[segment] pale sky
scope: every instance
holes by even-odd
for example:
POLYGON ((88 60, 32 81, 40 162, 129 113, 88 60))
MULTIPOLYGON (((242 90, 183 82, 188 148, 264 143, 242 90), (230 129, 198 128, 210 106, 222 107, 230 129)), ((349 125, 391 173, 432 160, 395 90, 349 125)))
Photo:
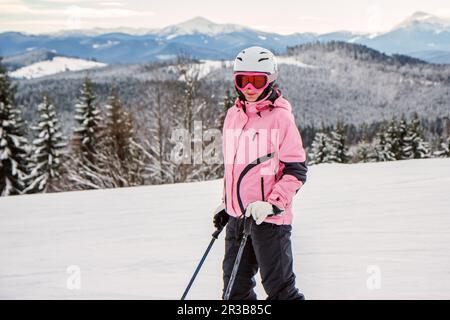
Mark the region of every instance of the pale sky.
POLYGON ((450 17, 450 0, 444 0, 294 0, 190 0, 186 1, 176 0, 110 0, 0 0, 0 31, 22 31, 30 33, 52 32, 61 30, 76 29, 128 27, 137 28, 159 28, 178 23, 197 16, 202 16, 216 23, 230 23, 243 25, 264 31, 285 34, 297 32, 311 32, 322 33, 340 30, 363 32, 382 32, 390 29, 416 11, 422 11, 444 17, 450 17))

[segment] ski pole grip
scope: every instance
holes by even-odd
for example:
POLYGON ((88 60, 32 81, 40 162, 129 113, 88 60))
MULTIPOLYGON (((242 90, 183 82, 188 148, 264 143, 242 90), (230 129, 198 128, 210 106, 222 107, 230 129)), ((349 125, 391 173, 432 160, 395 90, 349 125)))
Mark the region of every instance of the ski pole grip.
POLYGON ((274 205, 272 205, 273 211, 273 213, 268 215, 268 217, 271 217, 281 215, 283 213, 284 209, 281 209, 274 205))
POLYGON ((224 227, 217 229, 216 230, 212 235, 213 238, 218 239, 219 234, 222 232, 223 228, 224 227))

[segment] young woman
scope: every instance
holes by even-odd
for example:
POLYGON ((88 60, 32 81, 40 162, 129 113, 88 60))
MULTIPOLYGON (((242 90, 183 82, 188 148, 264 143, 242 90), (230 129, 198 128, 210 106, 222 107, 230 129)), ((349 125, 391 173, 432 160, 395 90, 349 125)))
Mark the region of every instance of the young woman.
POLYGON ((306 155, 302 145, 302 140, 294 119, 289 102, 284 98, 275 84, 278 74, 277 64, 274 55, 268 50, 261 47, 250 47, 240 52, 234 62, 234 82, 238 96, 234 106, 228 110, 223 129, 223 151, 225 163, 224 186, 224 194, 221 205, 214 212, 214 224, 218 229, 226 226, 225 247, 225 255, 223 265, 224 296, 237 254, 242 233, 244 216, 252 219, 251 234, 247 241, 231 293, 229 299, 256 299, 254 278, 259 268, 264 288, 269 299, 289 300, 305 298, 296 288, 291 246, 292 198, 306 181, 307 168, 305 163, 306 155))

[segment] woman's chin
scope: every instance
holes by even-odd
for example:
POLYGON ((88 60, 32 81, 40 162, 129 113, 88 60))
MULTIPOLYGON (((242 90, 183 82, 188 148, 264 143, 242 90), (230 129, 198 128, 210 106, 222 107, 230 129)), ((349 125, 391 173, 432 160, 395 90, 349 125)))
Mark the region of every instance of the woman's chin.
POLYGON ((253 102, 257 100, 258 96, 257 94, 253 95, 247 95, 245 96, 247 101, 253 102))

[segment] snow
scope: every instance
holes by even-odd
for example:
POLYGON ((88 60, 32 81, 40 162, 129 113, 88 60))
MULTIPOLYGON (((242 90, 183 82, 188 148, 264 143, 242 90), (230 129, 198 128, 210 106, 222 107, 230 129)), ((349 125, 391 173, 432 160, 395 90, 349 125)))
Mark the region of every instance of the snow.
POLYGON ((298 66, 304 68, 318 68, 315 66, 306 64, 302 62, 295 57, 291 57, 279 56, 281 57, 277 57, 277 63, 280 64, 285 64, 298 66))
MULTIPOLYGON (((201 79, 208 75, 210 73, 223 67, 230 68, 232 67, 233 62, 228 60, 200 60, 200 63, 195 65, 196 66, 189 70, 189 75, 192 76, 195 74, 198 75, 198 78, 201 79)), ((171 72, 177 72, 177 70, 175 66, 170 66, 166 69, 171 72)), ((181 82, 184 78, 184 76, 180 76, 179 79, 181 82)))
MULTIPOLYGON (((209 241, 212 231, 212 211, 219 203, 222 193, 223 180, 204 182, 53 194, 16 196, 0 198, 0 298, 81 299, 111 299, 179 299, 209 241), (70 290, 66 283, 73 284, 72 270, 80 271, 80 290, 70 290)), ((361 164, 330 164, 311 166, 306 184, 294 199, 295 218, 292 235, 297 283, 308 299, 450 299, 450 196, 450 159, 425 159, 361 164), (369 290, 366 284, 373 270, 381 272, 381 288, 369 290)), ((188 296, 189 299, 220 299, 223 233, 213 247, 188 296)), ((260 298, 266 298, 258 279, 257 292, 260 298)))
POLYGON ((92 48, 97 49, 104 49, 112 47, 117 45, 120 44, 120 41, 115 41, 109 40, 104 43, 96 43, 92 44, 92 48))
POLYGON ((179 35, 175 34, 171 34, 171 35, 166 36, 166 40, 170 40, 177 37, 179 35))
POLYGON ((355 43, 357 41, 361 39, 361 37, 359 36, 355 36, 357 37, 354 37, 348 40, 347 42, 351 43, 355 43))
POLYGON ((10 76, 14 78, 21 78, 30 79, 37 78, 58 73, 68 71, 77 71, 101 67, 103 67, 107 64, 98 62, 75 58, 65 57, 55 57, 51 60, 48 60, 35 63, 21 68, 12 72, 10 72, 10 76))
POLYGON ((201 63, 199 73, 199 78, 203 78, 204 77, 214 70, 222 68, 224 66, 228 68, 232 67, 233 62, 231 61, 224 61, 204 60, 200 60, 201 63))

